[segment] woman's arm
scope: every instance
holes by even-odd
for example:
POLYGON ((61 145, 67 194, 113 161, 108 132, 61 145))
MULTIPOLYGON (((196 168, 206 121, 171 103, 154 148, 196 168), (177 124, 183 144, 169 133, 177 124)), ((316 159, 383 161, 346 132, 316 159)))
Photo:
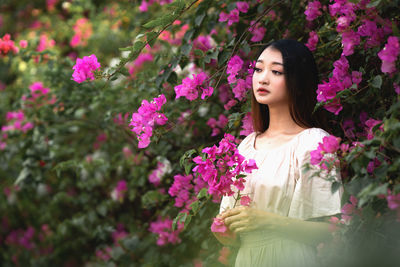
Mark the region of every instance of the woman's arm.
POLYGON ((276 231, 281 233, 289 238, 311 245, 315 246, 324 241, 328 240, 331 236, 329 229, 329 223, 325 222, 306 221, 294 218, 282 216, 277 214, 241 206, 222 213, 221 217, 230 230, 234 233, 237 233, 264 229, 267 230, 276 231))

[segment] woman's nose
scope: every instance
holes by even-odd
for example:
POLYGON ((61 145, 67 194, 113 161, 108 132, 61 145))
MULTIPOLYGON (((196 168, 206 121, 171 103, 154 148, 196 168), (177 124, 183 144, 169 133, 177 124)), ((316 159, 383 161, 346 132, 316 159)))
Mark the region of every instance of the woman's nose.
POLYGON ((269 84, 269 78, 268 71, 264 71, 260 76, 259 83, 262 84, 269 84))

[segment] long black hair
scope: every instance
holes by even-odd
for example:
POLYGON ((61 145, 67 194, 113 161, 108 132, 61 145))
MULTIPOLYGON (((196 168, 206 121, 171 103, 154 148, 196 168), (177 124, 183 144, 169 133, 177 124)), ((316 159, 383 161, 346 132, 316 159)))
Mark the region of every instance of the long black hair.
MULTIPOLYGON (((306 128, 319 127, 327 130, 325 117, 322 110, 318 110, 313 113, 314 108, 317 102, 316 96, 316 92, 318 84, 318 70, 312 53, 305 45, 295 40, 287 39, 281 39, 283 40, 273 41, 262 48, 257 57, 257 59, 266 48, 270 48, 275 49, 281 52, 283 60, 284 75, 289 98, 289 107, 291 116, 295 123, 302 127, 306 128)), ((258 132, 263 132, 269 128, 269 110, 267 105, 258 103, 254 95, 253 90, 251 90, 252 98, 252 115, 254 130, 258 132)))

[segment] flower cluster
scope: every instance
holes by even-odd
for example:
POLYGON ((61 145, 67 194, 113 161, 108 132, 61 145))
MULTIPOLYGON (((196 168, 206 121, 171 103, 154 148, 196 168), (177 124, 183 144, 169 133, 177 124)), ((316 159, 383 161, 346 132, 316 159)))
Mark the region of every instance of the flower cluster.
POLYGON ((318 85, 317 94, 317 101, 322 102, 331 100, 333 101, 325 105, 325 109, 337 115, 343 108, 341 104, 339 98, 335 98, 337 93, 351 87, 353 84, 357 85, 361 82, 362 78, 361 79, 362 73, 357 71, 353 71, 350 75, 349 70, 349 64, 347 59, 345 56, 341 56, 341 58, 333 63, 334 67, 333 73, 328 82, 324 81, 323 83, 318 85))
POLYGON ((6 117, 6 121, 10 124, 3 126, 2 125, 1 131, 5 132, 10 131, 21 131, 25 133, 34 127, 34 124, 31 122, 22 123, 25 121, 25 116, 24 112, 22 110, 18 111, 15 111, 7 112, 6 117))
POLYGON ((309 38, 306 44, 306 45, 310 50, 311 51, 315 51, 318 41, 318 35, 315 31, 311 31, 309 34, 309 38))
POLYGON ((255 21, 253 21, 250 23, 251 27, 249 28, 249 32, 253 33, 252 34, 252 36, 250 40, 252 42, 257 42, 262 41, 264 37, 266 32, 266 28, 261 25, 261 23, 255 23, 255 21))
POLYGON ((177 226, 177 230, 173 231, 172 230, 172 225, 173 221, 172 220, 168 218, 162 219, 163 218, 158 218, 158 220, 150 223, 149 231, 158 234, 157 245, 159 246, 163 246, 169 243, 173 244, 177 244, 181 242, 181 239, 179 238, 179 234, 183 229, 184 225, 182 223, 178 223, 177 226))
POLYGON ((174 0, 151 0, 145 1, 147 0, 142 0, 141 3, 140 7, 139 5, 139 10, 142 12, 147 12, 150 5, 157 3, 161 5, 167 4, 172 2, 174 0))
POLYGON ((54 47, 56 43, 55 42, 53 39, 49 39, 49 37, 44 33, 42 34, 41 34, 39 39, 39 43, 36 50, 39 52, 41 52, 49 48, 50 48, 54 47))
POLYGON ((235 138, 229 134, 225 134, 224 138, 220 141, 218 146, 207 147, 202 150, 204 159, 200 156, 195 157, 193 160, 197 165, 193 168, 193 172, 206 182, 208 186, 208 193, 216 197, 227 196, 232 196, 234 193, 232 186, 236 187, 239 190, 243 190, 245 181, 243 173, 250 173, 257 168, 255 161, 251 159, 245 162, 245 158, 236 150, 235 138))
POLYGON ((87 40, 89 39, 93 32, 92 25, 88 19, 84 18, 79 18, 81 19, 78 19, 73 27, 74 32, 74 36, 72 38, 70 42, 71 47, 84 46, 88 45, 87 44, 87 40))
POLYGON ((382 72, 391 74, 392 73, 396 72, 396 68, 395 63, 400 52, 400 46, 398 37, 394 36, 390 36, 388 39, 386 44, 383 50, 378 53, 378 57, 382 60, 382 63, 381 68, 382 72))
POLYGON ((322 141, 324 142, 320 143, 319 144, 317 149, 310 152, 311 159, 310 162, 313 165, 318 165, 322 168, 329 171, 330 167, 325 163, 331 163, 335 164, 336 163, 336 159, 331 155, 334 153, 340 148, 340 141, 341 139, 332 135, 328 136, 325 136, 322 141))
POLYGON ((358 200, 354 195, 350 196, 350 203, 346 203, 345 206, 344 204, 341 210, 342 214, 342 218, 343 222, 347 223, 350 222, 354 215, 361 215, 362 209, 359 209, 357 208, 358 200))
POLYGON ((17 53, 19 48, 14 45, 14 41, 11 40, 11 38, 10 34, 6 34, 2 37, 4 38, 0 38, 0 55, 5 56, 3 55, 7 55, 10 52, 17 53))
POLYGON ((313 21, 314 20, 321 15, 322 15, 321 8, 321 3, 318 1, 312 1, 314 2, 309 2, 304 13, 306 15, 306 19, 309 21, 313 21))
POLYGON ((179 174, 174 176, 174 181, 170 188, 168 192, 170 196, 175 197, 175 202, 174 206, 179 207, 186 207, 184 208, 188 210, 190 205, 192 201, 190 201, 191 197, 190 198, 191 194, 190 192, 193 188, 193 184, 192 183, 193 177, 190 173, 190 175, 183 175, 179 174))
POLYGON ((93 54, 89 56, 85 56, 81 59, 77 57, 76 63, 72 68, 74 71, 72 75, 73 80, 77 82, 77 83, 81 83, 89 79, 94 80, 95 79, 94 75, 94 71, 99 70, 101 66, 97 59, 97 57, 93 54))
POLYGON ((229 61, 227 66, 228 82, 232 87, 232 92, 234 93, 234 97, 240 101, 244 99, 246 95, 248 90, 252 89, 252 77, 253 69, 251 68, 248 69, 247 72, 243 71, 244 62, 238 55, 234 55, 229 61), (240 76, 243 78, 238 78, 240 76))
POLYGON ((246 136, 253 132, 254 131, 252 119, 251 114, 251 112, 248 112, 244 117, 242 120, 242 129, 239 134, 242 135, 246 136))
POLYGON ((174 87, 174 88, 176 95, 176 99, 181 97, 182 96, 186 97, 188 100, 192 101, 198 98, 199 92, 201 92, 201 99, 205 99, 207 96, 211 96, 213 93, 213 87, 208 86, 206 81, 208 78, 207 74, 203 72, 198 73, 200 74, 193 74, 193 80, 188 77, 187 77, 182 80, 182 84, 174 87))
POLYGON ((214 119, 216 118, 211 118, 207 121, 207 125, 211 127, 212 128, 212 132, 211 136, 215 136, 219 134, 224 128, 227 124, 228 123, 228 119, 225 115, 221 114, 220 113, 218 120, 214 119))
POLYGON ((35 82, 29 86, 31 98, 25 95, 22 96, 22 100, 26 102, 26 105, 30 106, 35 105, 38 107, 43 105, 46 104, 53 104, 55 103, 57 99, 54 95, 49 99, 49 95, 50 89, 45 87, 44 86, 42 82, 35 82))
POLYGON ((153 101, 149 103, 147 100, 143 100, 137 112, 132 114, 131 122, 128 126, 133 126, 132 131, 136 133, 139 141, 138 148, 144 148, 148 146, 150 142, 150 138, 153 133, 153 129, 156 124, 163 125, 169 120, 164 114, 157 112, 161 110, 162 105, 166 103, 166 96, 162 94, 158 97, 153 99, 153 101))

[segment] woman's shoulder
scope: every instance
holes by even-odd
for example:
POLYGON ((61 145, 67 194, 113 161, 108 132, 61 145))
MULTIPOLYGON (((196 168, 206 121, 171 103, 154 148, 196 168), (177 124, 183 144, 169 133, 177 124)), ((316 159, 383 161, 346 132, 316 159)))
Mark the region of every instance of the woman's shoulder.
POLYGON ((251 150, 253 148, 254 144, 254 140, 258 133, 256 132, 252 132, 244 138, 241 142, 238 147, 238 150, 241 152, 247 150, 251 150))
POLYGON ((303 131, 300 136, 298 144, 299 144, 298 149, 298 151, 302 154, 307 151, 315 150, 322 141, 325 136, 329 136, 329 133, 323 129, 319 128, 310 128, 303 131))

